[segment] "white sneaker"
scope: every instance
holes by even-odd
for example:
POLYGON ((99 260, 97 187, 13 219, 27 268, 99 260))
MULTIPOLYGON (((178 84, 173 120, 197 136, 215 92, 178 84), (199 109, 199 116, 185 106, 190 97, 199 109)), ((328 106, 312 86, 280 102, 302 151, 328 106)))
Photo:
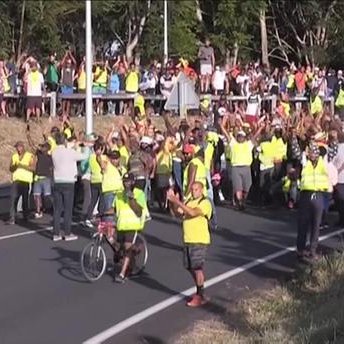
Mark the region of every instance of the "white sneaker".
POLYGON ((86 220, 84 223, 85 227, 92 228, 94 227, 91 221, 90 220, 86 220))
POLYGON ((74 235, 75 234, 71 234, 64 237, 65 242, 66 241, 73 241, 78 239, 78 236, 74 235))
POLYGON ((62 236, 60 235, 53 235, 53 240, 54 242, 61 241, 62 240, 62 236))
POLYGON ((36 212, 34 216, 35 216, 36 219, 39 219, 43 217, 43 213, 38 213, 36 212))

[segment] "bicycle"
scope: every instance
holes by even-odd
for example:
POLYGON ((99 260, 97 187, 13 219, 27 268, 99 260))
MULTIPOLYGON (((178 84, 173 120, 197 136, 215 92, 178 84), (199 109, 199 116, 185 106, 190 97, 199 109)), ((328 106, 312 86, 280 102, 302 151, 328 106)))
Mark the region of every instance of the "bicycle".
MULTIPOLYGON (((93 234, 91 242, 86 245, 82 251, 80 259, 82 272, 86 279, 91 282, 99 280, 105 272, 108 263, 104 247, 104 243, 107 243, 111 248, 114 254, 113 261, 115 265, 121 264, 124 257, 124 247, 116 240, 110 243, 109 239, 115 231, 112 223, 107 223, 99 221, 97 228, 97 231, 93 234)), ((147 243, 142 234, 138 233, 137 234, 136 240, 132 247, 132 255, 129 270, 130 275, 133 276, 140 274, 145 268, 148 258, 148 252, 147 243)))

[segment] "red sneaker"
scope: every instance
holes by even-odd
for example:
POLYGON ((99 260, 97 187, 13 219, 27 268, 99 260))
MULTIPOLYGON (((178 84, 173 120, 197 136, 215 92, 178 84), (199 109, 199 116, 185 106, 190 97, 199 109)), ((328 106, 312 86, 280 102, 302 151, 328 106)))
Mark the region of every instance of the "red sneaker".
POLYGON ((202 306, 207 303, 208 300, 206 298, 196 294, 197 295, 193 295, 190 301, 189 301, 185 304, 189 307, 194 307, 194 308, 202 306))

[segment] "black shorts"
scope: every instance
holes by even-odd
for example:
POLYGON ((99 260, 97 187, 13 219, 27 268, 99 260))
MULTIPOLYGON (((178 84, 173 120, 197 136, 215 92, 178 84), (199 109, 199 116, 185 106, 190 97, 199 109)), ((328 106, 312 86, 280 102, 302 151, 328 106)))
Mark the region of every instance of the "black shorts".
POLYGON ((204 269, 203 268, 207 252, 208 246, 209 245, 201 244, 186 244, 184 247, 184 266, 186 269, 191 271, 204 269))
POLYGON ((138 231, 117 231, 117 239, 120 244, 126 243, 135 244, 137 236, 138 231))
POLYGON ((40 109, 42 108, 42 97, 40 96, 28 96, 27 99, 26 108, 32 110, 37 108, 40 109))

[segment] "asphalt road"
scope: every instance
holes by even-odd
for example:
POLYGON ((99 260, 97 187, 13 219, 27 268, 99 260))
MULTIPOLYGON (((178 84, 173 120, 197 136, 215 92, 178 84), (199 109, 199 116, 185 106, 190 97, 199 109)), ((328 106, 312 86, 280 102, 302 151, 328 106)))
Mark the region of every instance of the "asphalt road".
MULTIPOLYGON (((81 236, 76 242, 51 242, 51 232, 44 229, 51 225, 49 217, 28 224, 9 227, 0 222, 0 270, 2 274, 0 291, 0 344, 81 343, 124 321, 157 304, 176 295, 192 286, 192 281, 182 265, 181 242, 181 230, 177 221, 165 215, 156 215, 152 221, 148 223, 145 233, 149 246, 149 260, 145 271, 140 277, 130 280, 123 285, 116 284, 111 273, 106 274, 102 279, 94 283, 88 283, 81 274, 79 263, 80 252, 90 239, 90 234, 77 227, 73 230, 81 236), (35 233, 25 233, 31 230, 35 233)), ((257 264, 246 271, 237 270, 230 278, 207 289, 207 293, 211 298, 211 303, 203 309, 188 309, 181 300, 113 336, 105 336, 107 343, 168 343, 197 319, 213 314, 221 314, 223 301, 234 302, 239 298, 255 289, 269 285, 282 276, 287 276, 292 272, 295 261, 292 254, 282 255, 274 260, 264 263, 258 259, 280 251, 287 247, 294 245, 296 213, 285 210, 261 210, 252 208, 243 213, 219 207, 218 212, 221 229, 212 235, 212 242, 206 266, 206 273, 208 279, 253 262, 257 264)), ((329 241, 334 247, 339 242, 336 237, 329 241)), ((89 343, 95 343, 100 339, 95 339, 89 343)))

